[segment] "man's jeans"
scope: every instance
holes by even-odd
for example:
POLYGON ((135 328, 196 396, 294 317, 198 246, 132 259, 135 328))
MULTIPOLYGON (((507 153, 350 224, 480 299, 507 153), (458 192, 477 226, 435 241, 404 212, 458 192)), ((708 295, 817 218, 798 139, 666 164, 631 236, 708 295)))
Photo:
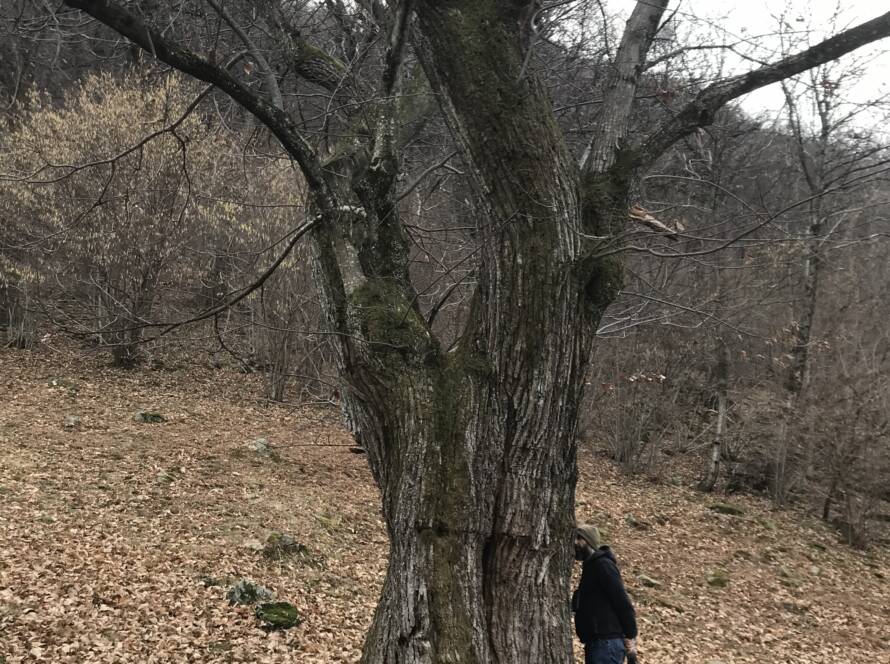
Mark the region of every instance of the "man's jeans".
POLYGON ((623 639, 617 638, 611 639, 598 639, 585 644, 585 664, 623 664, 626 652, 623 639))

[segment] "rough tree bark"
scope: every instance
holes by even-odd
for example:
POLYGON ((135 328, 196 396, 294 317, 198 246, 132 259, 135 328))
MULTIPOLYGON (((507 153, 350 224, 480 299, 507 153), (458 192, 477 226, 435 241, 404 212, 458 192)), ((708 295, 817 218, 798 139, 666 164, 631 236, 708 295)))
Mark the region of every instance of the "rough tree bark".
MULTIPOLYGON (((636 169, 650 163, 675 140, 710 121, 715 109, 738 95, 794 72, 855 47, 855 39, 771 68, 767 74, 731 83, 703 100, 709 112, 688 112, 637 146, 627 137, 629 112, 645 57, 668 0, 639 1, 622 40, 602 114, 608 121, 594 139, 582 169, 571 159, 542 86, 524 71, 527 18, 536 4, 527 0, 422 0, 372 4, 379 14, 388 11, 389 48, 374 110, 377 118, 364 159, 338 159, 338 168, 351 169, 350 177, 332 177, 285 110, 242 84, 223 68, 177 46, 122 6, 103 0, 66 0, 67 5, 84 10, 171 66, 217 86, 250 111, 275 134, 302 169, 316 221, 313 236, 317 279, 330 329, 336 333, 345 410, 350 427, 368 455, 371 470, 381 492, 390 545, 389 568, 362 659, 364 664, 479 664, 541 662, 567 664, 572 660, 568 596, 576 471, 574 438, 586 367, 598 320, 621 286, 620 259, 597 256, 597 242, 619 231, 626 216, 628 190, 636 169), (481 244, 477 288, 464 334, 453 349, 442 348, 420 311, 407 268, 407 242, 399 219, 395 181, 399 170, 397 138, 399 63, 416 16, 415 46, 451 129, 470 161, 477 190, 481 244)), ((301 43, 299 51, 313 53, 313 64, 303 75, 320 85, 338 86, 346 69, 301 43)), ((890 32, 890 13, 881 26, 858 38, 860 45, 890 32)))

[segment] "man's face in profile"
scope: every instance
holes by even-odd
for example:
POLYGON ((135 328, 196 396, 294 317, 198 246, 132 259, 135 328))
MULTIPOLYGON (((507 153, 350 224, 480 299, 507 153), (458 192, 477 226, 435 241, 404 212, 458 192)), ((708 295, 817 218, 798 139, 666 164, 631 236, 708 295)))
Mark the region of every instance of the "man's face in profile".
POLYGON ((587 557, 590 551, 590 547, 586 541, 581 536, 576 534, 574 541, 574 558, 578 561, 584 561, 587 557))

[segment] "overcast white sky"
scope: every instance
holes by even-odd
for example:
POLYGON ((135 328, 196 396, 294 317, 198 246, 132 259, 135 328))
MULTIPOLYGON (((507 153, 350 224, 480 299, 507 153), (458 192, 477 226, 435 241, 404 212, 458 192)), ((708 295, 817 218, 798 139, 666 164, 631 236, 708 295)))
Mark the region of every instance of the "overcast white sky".
MULTIPOLYGON (((778 28, 778 16, 784 13, 788 24, 803 38, 808 31, 810 43, 814 44, 832 34, 832 16, 837 14, 840 19, 835 22, 836 30, 855 25, 878 16, 890 9, 890 3, 874 0, 846 0, 842 3, 832 0, 792 0, 786 3, 761 0, 681 0, 670 7, 709 20, 722 27, 737 38, 758 37, 766 52, 776 48, 781 41, 774 35, 778 28)), ((858 101, 872 99, 888 92, 888 80, 890 76, 890 40, 884 40, 871 49, 867 47, 846 60, 859 61, 865 70, 863 78, 847 93, 858 101)), ((750 95, 742 104, 750 110, 761 108, 777 109, 782 106, 783 96, 777 84, 750 95)))
MULTIPOLYGON (((698 33, 724 31, 720 41, 738 43, 737 47, 748 55, 774 61, 780 53, 779 16, 784 14, 786 22, 785 33, 804 42, 796 50, 818 42, 836 32, 876 17, 890 9, 890 3, 885 0, 845 0, 838 11, 838 0, 792 0, 784 1, 750 0, 672 0, 667 13, 676 12, 677 31, 682 41, 688 42, 687 34, 691 31, 698 33), (832 25, 832 16, 837 14, 839 18, 832 25)), ((858 83, 844 86, 843 96, 857 103, 890 94, 890 38, 845 57, 844 62, 859 62, 864 72, 858 83)), ((751 94, 740 102, 750 113, 775 115, 784 104, 784 97, 779 85, 775 84, 751 94)), ((730 54, 726 58, 723 74, 738 73, 757 67, 755 63, 744 61, 730 54)), ((608 0, 608 6, 626 17, 636 3, 632 0, 608 0)), ((711 63, 721 59, 717 52, 708 51, 706 56, 711 63)))

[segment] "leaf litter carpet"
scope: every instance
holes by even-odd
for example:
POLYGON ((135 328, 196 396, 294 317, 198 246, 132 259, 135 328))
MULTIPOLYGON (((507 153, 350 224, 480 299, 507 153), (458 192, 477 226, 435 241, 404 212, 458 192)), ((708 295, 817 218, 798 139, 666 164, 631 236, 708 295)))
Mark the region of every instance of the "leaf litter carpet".
MULTIPOLYGON (((331 411, 296 410, 259 402, 257 378, 202 368, 124 373, 103 368, 96 359, 0 349, 0 662, 147 662, 356 663, 384 575, 387 544, 376 493, 364 457, 348 452, 352 442, 331 411), (263 632, 250 606, 230 606, 225 589, 241 577, 257 582, 297 608, 304 622, 288 631, 263 632), (287 533, 302 546, 300 556, 269 561, 260 551, 269 534, 287 533), (263 456, 248 444, 265 437, 275 454, 263 456), (140 410, 160 413, 164 422, 137 421, 140 410)), ((582 450, 577 516, 601 525, 616 551, 639 614, 642 664, 775 662, 835 664, 858 661, 890 663, 890 556, 885 548, 859 553, 839 544, 836 533, 798 512, 772 512, 764 500, 734 496, 726 500, 745 510, 742 515, 723 515, 708 508, 719 499, 678 486, 627 477, 589 450, 582 450)))

